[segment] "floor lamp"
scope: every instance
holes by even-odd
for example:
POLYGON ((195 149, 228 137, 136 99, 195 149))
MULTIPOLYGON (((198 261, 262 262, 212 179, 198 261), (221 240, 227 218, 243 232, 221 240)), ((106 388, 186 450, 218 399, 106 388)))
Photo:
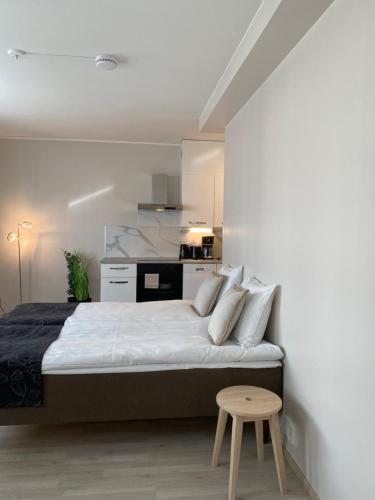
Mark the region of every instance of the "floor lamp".
POLYGON ((20 240, 20 228, 24 228, 28 229, 32 227, 32 223, 29 221, 25 221, 17 224, 17 232, 11 232, 7 235, 7 239, 9 242, 13 242, 17 241, 18 253, 19 280, 19 289, 20 303, 22 304, 23 301, 22 296, 22 278, 21 255, 21 244, 26 242, 26 240, 20 240))

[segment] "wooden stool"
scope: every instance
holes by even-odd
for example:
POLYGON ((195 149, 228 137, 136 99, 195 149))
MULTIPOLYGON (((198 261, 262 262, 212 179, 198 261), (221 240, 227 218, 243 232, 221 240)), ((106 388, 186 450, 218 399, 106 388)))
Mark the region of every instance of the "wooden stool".
POLYGON ((280 489, 283 494, 287 493, 283 454, 278 413, 282 407, 282 400, 275 394, 268 390, 252 386, 235 386, 224 389, 217 394, 216 400, 219 407, 219 413, 212 462, 213 468, 218 465, 228 414, 233 417, 231 448, 229 488, 229 500, 235 500, 236 494, 243 426, 245 422, 255 422, 258 461, 262 461, 264 457, 263 440, 263 420, 269 420, 270 429, 278 479, 280 489))

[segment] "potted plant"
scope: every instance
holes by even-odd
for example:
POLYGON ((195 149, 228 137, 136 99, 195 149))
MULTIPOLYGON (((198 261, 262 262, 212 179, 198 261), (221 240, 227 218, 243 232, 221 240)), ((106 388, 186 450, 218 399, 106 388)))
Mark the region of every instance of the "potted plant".
POLYGON ((88 278, 88 269, 90 262, 81 254, 76 251, 72 253, 65 250, 63 252, 67 263, 68 271, 67 279, 68 283, 68 288, 67 292, 68 296, 68 302, 91 302, 91 298, 89 297, 88 278))

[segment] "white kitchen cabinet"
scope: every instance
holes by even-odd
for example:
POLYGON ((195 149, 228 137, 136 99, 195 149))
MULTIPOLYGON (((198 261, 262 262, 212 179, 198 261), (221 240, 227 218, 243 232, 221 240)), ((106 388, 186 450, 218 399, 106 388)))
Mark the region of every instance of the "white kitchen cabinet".
POLYGON ((223 227, 224 203, 224 174, 216 174, 214 178, 214 227, 223 227))
POLYGON ((194 140, 182 140, 182 174, 208 174, 212 175, 224 173, 224 142, 218 141, 194 140))
POLYGON ((136 278, 101 278, 101 301, 106 302, 136 302, 136 278))
POLYGON ((118 278, 125 277, 137 277, 137 264, 101 264, 101 278, 110 278, 114 277, 118 278))
POLYGON ((214 209, 215 185, 214 176, 210 175, 190 174, 183 174, 181 180, 181 189, 182 201, 184 208, 182 212, 181 223, 182 227, 213 227, 214 219, 214 209))
POLYGON ((208 141, 184 140, 182 143, 182 164, 181 187, 181 196, 184 207, 181 217, 181 227, 222 227, 223 223, 224 162, 224 143, 217 141, 208 141))
POLYGON ((136 264, 101 264, 101 301, 106 302, 136 302, 136 296, 137 280, 136 278, 137 268, 136 264))
POLYGON ((207 277, 209 273, 216 272, 217 268, 216 264, 183 264, 183 300, 193 300, 203 280, 207 277))

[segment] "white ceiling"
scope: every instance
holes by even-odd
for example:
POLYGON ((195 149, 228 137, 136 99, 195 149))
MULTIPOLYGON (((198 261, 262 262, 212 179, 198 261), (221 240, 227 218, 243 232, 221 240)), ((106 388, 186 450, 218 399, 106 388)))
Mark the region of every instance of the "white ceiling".
POLYGON ((0 0, 0 137, 12 136, 137 141, 175 143, 184 138, 208 137, 198 133, 198 118, 260 4, 260 0, 0 0), (124 61, 115 71, 99 71, 92 60, 39 57, 27 57, 17 62, 6 55, 7 48, 17 48, 29 51, 93 56, 98 53, 115 54, 124 61))

